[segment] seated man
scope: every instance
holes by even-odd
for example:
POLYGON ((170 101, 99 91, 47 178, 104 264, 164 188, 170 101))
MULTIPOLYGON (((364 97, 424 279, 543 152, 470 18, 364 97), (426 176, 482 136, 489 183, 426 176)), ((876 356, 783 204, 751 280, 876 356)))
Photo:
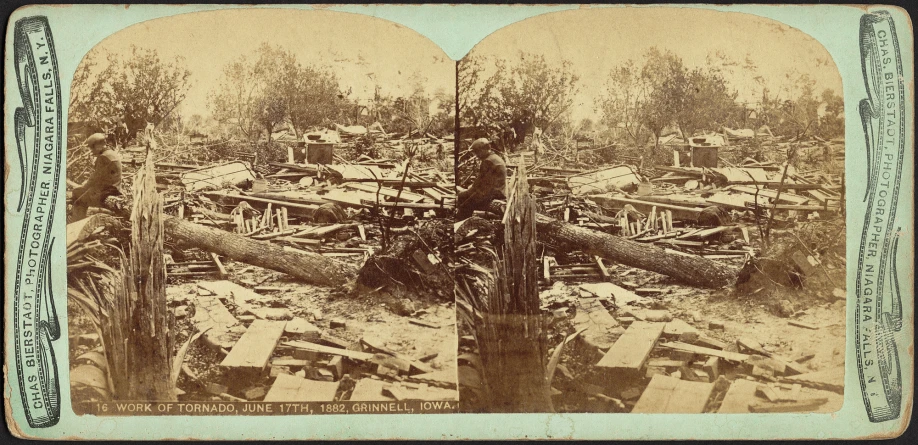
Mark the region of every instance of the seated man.
POLYGON ((119 187, 121 180, 122 168, 119 154, 106 145, 106 135, 97 132, 88 138, 85 143, 96 157, 94 168, 92 173, 85 183, 73 190, 72 213, 71 221, 76 221, 85 218, 89 207, 99 207, 107 196, 122 194, 119 187))
POLYGON ((505 199, 506 177, 507 177, 506 166, 502 158, 490 150, 490 142, 486 139, 482 138, 474 141, 471 146, 473 153, 481 160, 479 172, 472 186, 467 190, 460 190, 457 199, 457 219, 464 219, 470 217, 475 210, 486 210, 493 199, 505 199))

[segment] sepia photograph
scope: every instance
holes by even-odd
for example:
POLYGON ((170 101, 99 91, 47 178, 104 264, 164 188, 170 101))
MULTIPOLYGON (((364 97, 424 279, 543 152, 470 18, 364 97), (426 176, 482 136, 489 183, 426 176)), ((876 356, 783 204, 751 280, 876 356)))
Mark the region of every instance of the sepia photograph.
POLYGON ((478 43, 457 66, 457 193, 454 241, 456 252, 456 303, 459 316, 458 372, 463 412, 672 413, 799 413, 839 411, 843 403, 846 323, 845 126, 841 75, 827 49, 810 35, 774 20, 743 13, 692 8, 590 8, 545 14, 503 27, 478 43))
MULTIPOLYGON (((357 402, 365 404, 322 404, 289 414, 407 411, 407 402, 451 402, 424 405, 427 412, 451 412, 458 401, 456 358, 458 339, 451 272, 452 218, 456 202, 454 170, 455 65, 436 44, 415 31, 384 19, 342 12, 284 9, 238 8, 180 14, 141 22, 108 36, 85 55, 74 73, 67 115, 67 307, 72 405, 78 414, 144 414, 142 406, 119 402, 357 402)), ((282 405, 192 403, 176 405, 184 414, 263 414, 282 405)))

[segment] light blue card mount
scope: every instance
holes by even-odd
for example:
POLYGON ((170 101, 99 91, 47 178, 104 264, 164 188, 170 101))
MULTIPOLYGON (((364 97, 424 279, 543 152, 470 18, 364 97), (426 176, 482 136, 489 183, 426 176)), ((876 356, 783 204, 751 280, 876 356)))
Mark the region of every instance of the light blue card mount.
MULTIPOLYGON (((728 439, 843 439, 895 437, 907 428, 914 392, 913 206, 914 178, 914 43, 910 18, 899 7, 807 6, 404 5, 252 6, 184 5, 34 5, 15 10, 8 23, 5 68, 6 223, 5 390, 7 423, 16 436, 38 439, 335 439, 728 439), (820 91, 827 88, 843 99, 843 164, 842 182, 845 283, 836 314, 844 318, 806 326, 770 326, 785 337, 836 337, 816 345, 839 344, 838 350, 817 352, 844 369, 837 408, 827 412, 670 413, 564 412, 564 403, 555 403, 555 413, 463 412, 464 401, 397 400, 399 391, 389 392, 384 401, 333 403, 250 402, 242 392, 203 384, 201 390, 218 400, 75 403, 74 380, 93 383, 93 377, 72 372, 96 358, 84 344, 89 324, 76 327, 71 322, 85 287, 71 292, 67 210, 68 182, 89 157, 82 138, 72 137, 78 114, 102 105, 106 91, 88 90, 99 101, 80 99, 80 72, 98 75, 103 65, 86 71, 87 54, 99 64, 109 55, 132 54, 132 47, 156 49, 164 62, 180 57, 190 73, 181 106, 159 118, 188 122, 211 117, 227 65, 256 53, 262 41, 290 50, 301 62, 334 71, 355 104, 369 103, 375 94, 409 97, 421 84, 429 96, 456 97, 456 60, 509 60, 521 53, 539 54, 550 64, 568 62, 579 81, 569 114, 575 122, 599 116, 607 72, 630 60, 640 63, 650 47, 674 52, 690 67, 701 66, 720 50, 733 63, 721 63, 722 74, 740 90, 739 100, 750 103, 761 100, 759 77, 767 78, 772 92, 794 90, 777 79, 808 75, 820 91)), ((414 328, 435 331, 439 342, 463 343, 455 321, 414 328)), ((322 349, 289 354, 289 363, 325 361, 322 349)), ((437 390, 437 383, 404 379, 404 390, 437 390)), ((381 351, 365 344, 347 360, 357 363, 381 351)), ((793 383, 758 377, 757 385, 780 388, 793 383)), ((440 99, 444 121, 452 125, 455 110, 440 99)), ((272 286, 254 282, 242 285, 268 294, 272 286)), ((333 329, 328 319, 309 314, 312 323, 333 329)), ((379 381, 395 382, 384 365, 379 381)), ((415 359, 432 351, 417 349, 408 354, 415 359)), ((818 106, 819 122, 825 121, 825 104, 818 106)), ((630 408, 641 401, 616 398, 630 408)), ((222 304, 236 305, 239 291, 222 304)), ((451 132, 445 127, 437 138, 444 141, 451 132)), ((442 359, 460 353, 437 351, 442 359)), ((352 254, 343 248, 331 254, 352 254)))

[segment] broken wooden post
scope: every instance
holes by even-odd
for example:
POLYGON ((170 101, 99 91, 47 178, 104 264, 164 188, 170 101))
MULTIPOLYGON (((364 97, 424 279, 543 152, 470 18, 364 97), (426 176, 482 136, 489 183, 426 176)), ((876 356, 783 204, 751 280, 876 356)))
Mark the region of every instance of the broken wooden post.
POLYGON ((171 380, 173 338, 167 322, 168 307, 165 290, 166 280, 163 253, 164 232, 162 218, 162 196, 157 192, 153 157, 148 150, 146 161, 135 177, 133 184, 133 203, 131 213, 131 245, 129 260, 133 276, 127 277, 128 291, 134 302, 129 305, 131 325, 121 327, 125 336, 122 340, 129 344, 127 362, 130 375, 126 400, 161 401, 173 401, 177 400, 171 380))
POLYGON ((510 185, 510 193, 503 219, 504 229, 504 244, 501 250, 503 259, 497 263, 495 280, 487 297, 489 310, 484 314, 476 330, 490 402, 490 410, 497 412, 553 412, 549 383, 546 377, 546 340, 540 317, 540 306, 535 248, 536 240, 535 201, 529 196, 525 165, 521 164, 510 185))

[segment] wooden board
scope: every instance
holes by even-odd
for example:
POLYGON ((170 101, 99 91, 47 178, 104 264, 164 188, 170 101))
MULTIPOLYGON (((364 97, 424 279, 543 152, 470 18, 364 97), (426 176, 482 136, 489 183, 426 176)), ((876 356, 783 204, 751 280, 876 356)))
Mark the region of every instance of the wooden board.
POLYGON ((663 345, 665 347, 693 353, 724 358, 724 359, 736 362, 743 362, 749 358, 749 355, 701 347, 681 342, 671 342, 663 345))
POLYGON ((378 380, 367 378, 358 380, 349 399, 351 401, 369 402, 378 401, 393 401, 396 400, 383 394, 383 389, 385 382, 378 380))
POLYGON ((329 382, 310 380, 287 374, 279 374, 264 399, 265 402, 329 402, 333 401, 340 382, 329 382))
POLYGON ((809 198, 795 194, 783 193, 779 196, 776 190, 760 188, 758 190, 753 186, 731 186, 730 188, 733 190, 752 195, 756 195, 763 196, 772 199, 778 198, 778 202, 786 202, 792 204, 803 204, 810 200, 809 198))
POLYGON ((656 323, 635 321, 612 346, 605 355, 597 364, 597 366, 616 369, 639 371, 648 357, 656 342, 662 334, 665 323, 656 323))
POLYGON ((793 402, 774 403, 766 402, 760 402, 755 404, 750 407, 750 411, 756 413, 774 413, 797 412, 811 412, 815 411, 821 406, 828 402, 828 398, 812 398, 793 402))
POLYGON ((375 195, 378 191, 379 195, 382 196, 394 198, 398 197, 400 201, 413 202, 425 201, 426 197, 422 195, 403 189, 400 195, 398 189, 387 187, 380 187, 363 183, 348 183, 344 186, 349 189, 371 193, 375 195))
POLYGON ((743 379, 738 379, 733 381, 725 396, 717 413, 750 413, 749 405, 757 401, 755 395, 758 384, 752 381, 743 379))
POLYGON ((233 347, 221 363, 221 366, 231 368, 241 368, 261 370, 265 368, 283 334, 286 321, 254 320, 245 333, 233 347))
POLYGON ((285 342, 284 345, 299 349, 320 353, 338 355, 356 360, 363 361, 371 360, 374 356, 374 354, 358 351, 331 347, 303 341, 292 341, 288 342, 285 342))
POLYGON ((195 297, 195 313, 192 321, 195 327, 198 332, 210 328, 204 335, 207 341, 218 345, 223 348, 228 349, 232 347, 239 335, 230 333, 232 327, 236 327, 241 328, 238 321, 226 308, 219 300, 216 295, 199 295, 195 297))
POLYGON ((694 382, 686 381, 658 374, 653 376, 650 383, 644 391, 632 410, 631 413, 682 413, 687 414, 702 413, 714 387, 713 383, 694 382))

